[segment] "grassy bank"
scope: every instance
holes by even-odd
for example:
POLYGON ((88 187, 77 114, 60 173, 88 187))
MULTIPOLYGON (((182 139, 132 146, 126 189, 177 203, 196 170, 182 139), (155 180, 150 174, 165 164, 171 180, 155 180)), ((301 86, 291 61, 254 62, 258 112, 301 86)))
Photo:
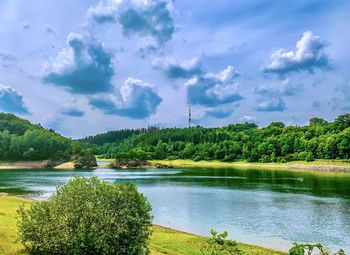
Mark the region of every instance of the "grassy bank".
MULTIPOLYGON (((153 255, 169 254, 172 255, 200 255, 200 249, 207 239, 207 238, 186 233, 158 226, 154 226, 153 230, 153 234, 151 238, 150 247, 153 255)), ((16 224, 16 210, 21 204, 25 204, 27 207, 32 202, 23 198, 8 196, 0 196, 0 254, 9 255, 18 254, 23 248, 21 245, 15 242, 17 237, 16 224)), ((239 244, 241 248, 245 250, 248 254, 255 255, 272 255, 285 254, 283 253, 259 247, 245 244, 239 244)))
POLYGON ((339 160, 316 160, 311 162, 301 161, 296 161, 285 163, 268 163, 250 162, 242 161, 232 162, 210 161, 203 161, 181 160, 153 160, 150 162, 155 163, 168 164, 177 167, 226 167, 260 169, 287 169, 299 171, 306 171, 329 172, 336 172, 350 174, 350 163, 339 160))

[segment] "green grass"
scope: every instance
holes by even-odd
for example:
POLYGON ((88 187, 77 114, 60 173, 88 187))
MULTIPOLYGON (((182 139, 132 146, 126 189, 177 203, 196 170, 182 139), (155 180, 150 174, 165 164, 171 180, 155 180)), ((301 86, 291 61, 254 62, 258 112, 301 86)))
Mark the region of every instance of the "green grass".
POLYGON ((252 162, 240 161, 232 162, 210 161, 202 161, 184 160, 180 159, 178 160, 151 160, 152 163, 158 163, 167 164, 171 165, 175 167, 229 167, 238 168, 249 169, 280 170, 284 169, 307 172, 315 172, 323 174, 350 174, 350 163, 346 162, 342 160, 316 160, 311 162, 303 161, 294 161, 286 163, 268 163, 252 162), (346 168, 345 170, 339 171, 338 167, 346 168), (324 167, 330 168, 326 170, 322 168, 324 167), (320 167, 320 169, 317 168, 320 167))
MULTIPOLYGON (((153 234, 150 243, 151 255, 158 255, 165 254, 172 255, 200 255, 200 249, 207 239, 207 238, 178 231, 158 226, 153 226, 153 234)), ((8 196, 0 196, 0 254, 3 255, 23 254, 23 249, 22 245, 15 242, 17 238, 16 219, 16 210, 21 205, 29 206, 32 202, 23 198, 8 196)), ((284 253, 246 244, 239 244, 240 247, 250 255, 273 255, 286 254, 284 253)))
POLYGON ((30 201, 22 198, 6 196, 0 196, 0 254, 19 254, 23 247, 19 244, 14 242, 17 238, 17 231, 16 222, 17 208, 22 204, 28 206, 30 203, 30 201))
MULTIPOLYGON (((207 238, 195 235, 158 226, 154 226, 154 232, 151 239, 150 247, 154 255, 158 254, 185 255, 201 255, 200 249, 207 240, 207 238)), ((251 245, 239 243, 239 247, 243 250, 250 255, 275 255, 286 254, 281 252, 276 251, 251 245)))
POLYGON ((105 161, 110 162, 114 161, 114 159, 108 158, 104 158, 99 155, 95 155, 96 159, 99 161, 105 161))

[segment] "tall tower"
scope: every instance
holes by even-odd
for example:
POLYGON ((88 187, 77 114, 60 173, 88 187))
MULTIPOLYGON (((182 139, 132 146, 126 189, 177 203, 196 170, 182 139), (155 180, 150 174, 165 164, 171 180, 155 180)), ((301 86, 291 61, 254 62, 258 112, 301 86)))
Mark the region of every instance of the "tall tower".
POLYGON ((188 119, 189 129, 191 127, 192 123, 191 111, 191 107, 189 104, 189 114, 188 119))

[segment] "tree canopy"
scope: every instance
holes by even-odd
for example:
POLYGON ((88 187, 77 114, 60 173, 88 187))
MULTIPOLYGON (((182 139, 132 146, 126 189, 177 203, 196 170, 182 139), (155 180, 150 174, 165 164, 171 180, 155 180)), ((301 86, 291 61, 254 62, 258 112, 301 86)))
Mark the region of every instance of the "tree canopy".
POLYGON ((89 255, 97 254, 134 255, 143 255, 150 254, 147 246, 151 231, 151 225, 152 217, 150 213, 151 207, 146 198, 139 192, 134 184, 112 184, 100 180, 96 177, 90 178, 76 177, 58 189, 56 193, 47 200, 39 203, 33 203, 29 209, 19 208, 19 241, 26 247, 28 254, 67 254, 78 255, 82 254, 89 255))
POLYGON ((350 159, 350 114, 339 115, 332 123, 319 118, 311 118, 308 126, 287 126, 281 122, 273 122, 268 126, 260 128, 254 123, 232 124, 225 127, 211 128, 198 127, 186 128, 173 128, 157 129, 133 134, 117 142, 107 139, 105 143, 94 147, 88 142, 84 145, 94 149, 94 152, 108 158, 114 158, 165 159, 219 160, 224 161, 230 161, 241 160, 267 162, 282 162, 294 160, 304 160, 311 161, 315 159, 350 159))
POLYGON ((70 157, 74 153, 78 153, 80 150, 80 144, 74 142, 70 139, 64 137, 52 130, 44 129, 40 124, 34 125, 28 121, 11 114, 0 113, 0 160, 32 160, 55 159, 65 159, 70 157))

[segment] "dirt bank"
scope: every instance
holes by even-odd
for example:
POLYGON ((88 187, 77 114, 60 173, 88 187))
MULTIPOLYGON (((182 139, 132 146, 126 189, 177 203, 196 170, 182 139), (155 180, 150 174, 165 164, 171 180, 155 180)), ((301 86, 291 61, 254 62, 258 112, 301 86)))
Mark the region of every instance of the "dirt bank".
POLYGON ((0 170, 3 169, 32 169, 51 168, 55 166, 63 162, 57 162, 50 160, 41 160, 39 161, 25 161, 5 162, 0 162, 0 170))

